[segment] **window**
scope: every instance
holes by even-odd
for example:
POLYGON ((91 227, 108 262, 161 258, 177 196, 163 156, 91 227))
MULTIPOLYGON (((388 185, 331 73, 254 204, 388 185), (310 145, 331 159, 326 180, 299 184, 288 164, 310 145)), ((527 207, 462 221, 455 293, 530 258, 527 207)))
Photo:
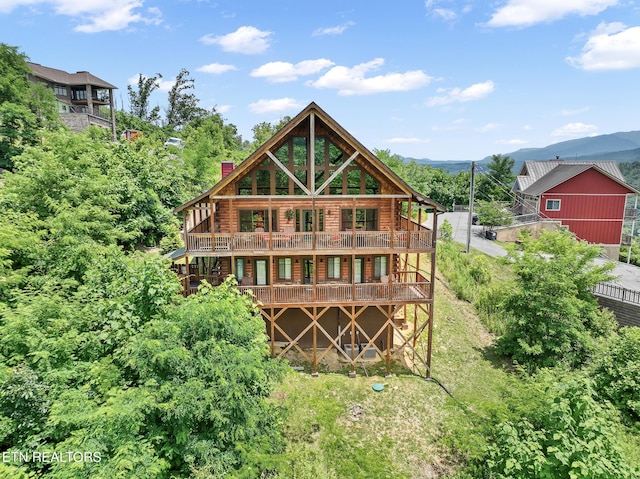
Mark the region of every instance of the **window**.
POLYGON ((241 195, 251 195, 252 193, 252 181, 251 176, 248 175, 241 179, 238 183, 238 194, 241 195))
POLYGON ((546 210, 549 211, 559 211, 560 209, 560 200, 558 199, 547 199, 546 202, 546 210))
POLYGON ((270 182, 271 178, 270 171, 266 170, 256 170, 256 175, 257 195, 269 195, 271 192, 271 186, 270 182))
POLYGON ((67 90, 66 86, 60 85, 55 85, 54 87, 54 91, 56 95, 61 96, 67 96, 67 90))
POLYGON ((375 256, 374 259, 374 277, 379 278, 383 276, 387 275, 387 256, 375 256))
POLYGON ((87 94, 86 89, 72 89, 72 99, 75 100, 86 100, 87 98, 87 94))
POLYGON ((245 276, 244 260, 243 258, 236 258, 235 261, 235 276, 238 281, 239 281, 245 276))
POLYGON ((293 161, 294 167, 307 167, 307 137, 293 137, 293 161))
MULTIPOLYGON (((239 232, 253 232, 257 229, 261 229, 266 232, 269 231, 268 216, 269 210, 239 210, 239 232)), ((272 209, 271 216, 271 226, 275 232, 277 229, 277 211, 272 209)))
POLYGON ((290 257, 285 258, 278 258, 278 275, 279 279, 286 280, 292 280, 292 262, 290 257))
POLYGON ((341 278, 340 261, 340 257, 328 257, 327 260, 327 278, 332 279, 337 279, 341 278))
MULTIPOLYGON (((377 231, 378 227, 378 209, 355 209, 355 228, 359 230, 377 231)), ((343 209, 341 213, 342 226, 341 230, 349 230, 353 228, 353 224, 352 209, 343 209)))

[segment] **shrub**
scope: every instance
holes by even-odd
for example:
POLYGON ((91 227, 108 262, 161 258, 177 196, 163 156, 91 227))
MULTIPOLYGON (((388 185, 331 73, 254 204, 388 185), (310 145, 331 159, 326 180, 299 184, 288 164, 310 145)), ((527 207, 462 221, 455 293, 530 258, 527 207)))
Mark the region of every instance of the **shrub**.
POLYGON ((603 397, 611 401, 624 414, 635 421, 640 420, 640 328, 623 328, 619 335, 610 340, 608 346, 604 352, 597 356, 597 364, 594 371, 594 378, 597 389, 603 397))
POLYGON ((617 428, 616 417, 596 400, 591 380, 583 378, 570 378, 560 383, 554 372, 541 379, 548 385, 541 410, 533 410, 517 421, 504 421, 496 426, 493 439, 487 448, 485 459, 487 477, 519 479, 544 478, 619 479, 637 477, 617 445, 615 439, 617 428))

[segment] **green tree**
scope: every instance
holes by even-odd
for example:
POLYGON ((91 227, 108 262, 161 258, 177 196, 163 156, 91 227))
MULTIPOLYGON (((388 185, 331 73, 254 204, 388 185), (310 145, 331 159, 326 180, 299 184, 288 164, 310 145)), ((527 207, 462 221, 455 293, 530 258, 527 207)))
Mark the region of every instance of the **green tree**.
POLYGON ((509 226, 513 221, 513 215, 505 208, 503 204, 493 201, 485 201, 479 200, 478 206, 475 210, 478 215, 478 219, 479 223, 492 229, 493 227, 500 226, 509 226))
POLYGON ((476 186, 476 193, 478 197, 490 201, 511 201, 512 197, 511 193, 511 189, 516 178, 513 172, 515 161, 507 155, 493 154, 491 162, 487 165, 488 173, 479 176, 476 186))
POLYGON ((177 76, 174 84, 168 94, 168 108, 166 114, 166 123, 168 127, 174 130, 179 130, 195 119, 206 115, 206 111, 198 106, 199 100, 192 91, 194 88, 194 79, 189 77, 189 71, 182 69, 177 76))
POLYGON ((45 127, 56 127, 58 119, 53 92, 41 84, 37 84, 29 81, 27 76, 31 71, 27 63, 28 58, 16 48, 0 42, 0 168, 12 169, 13 165, 13 158, 20 154, 27 146, 37 144, 40 130, 45 127))
POLYGON ((160 107, 156 106, 150 110, 150 98, 152 93, 160 87, 159 81, 163 76, 159 72, 154 77, 145 77, 140 73, 138 77, 137 91, 130 85, 127 86, 130 108, 130 114, 135 117, 152 124, 157 124, 160 120, 160 107))
POLYGON ((190 182, 199 192, 210 187, 221 178, 221 161, 240 161, 243 154, 241 137, 237 133, 236 127, 231 124, 225 124, 220 114, 213 113, 204 117, 200 117, 190 122, 184 129, 182 133, 186 141, 185 147, 180 154, 184 162, 184 166, 190 182))
POLYGON ((563 363, 574 366, 582 363, 594 349, 597 338, 606 337, 614 330, 615 323, 610 312, 602 311, 591 291, 597 283, 611 279, 612 264, 598 265, 593 261, 600 253, 600 247, 577 241, 569 231, 543 232, 537 241, 523 236, 521 249, 510 247, 508 259, 512 264, 516 279, 513 287, 505 290, 504 306, 507 313, 513 318, 504 336, 499 339, 499 351, 512 356, 514 360, 531 370, 563 363))
POLYGON ((262 122, 256 125, 252 128, 253 136, 253 141, 251 145, 251 150, 254 151, 260 147, 264 143, 268 140, 292 119, 290 116, 285 116, 276 123, 262 122))

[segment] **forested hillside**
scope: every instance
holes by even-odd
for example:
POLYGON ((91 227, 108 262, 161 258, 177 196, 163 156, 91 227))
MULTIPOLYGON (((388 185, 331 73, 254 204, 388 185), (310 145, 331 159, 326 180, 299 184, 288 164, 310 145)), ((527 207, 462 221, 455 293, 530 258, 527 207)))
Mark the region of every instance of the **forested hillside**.
POLYGON ((625 178, 627 183, 640 191, 640 161, 636 161, 631 163, 620 163, 620 169, 625 178))

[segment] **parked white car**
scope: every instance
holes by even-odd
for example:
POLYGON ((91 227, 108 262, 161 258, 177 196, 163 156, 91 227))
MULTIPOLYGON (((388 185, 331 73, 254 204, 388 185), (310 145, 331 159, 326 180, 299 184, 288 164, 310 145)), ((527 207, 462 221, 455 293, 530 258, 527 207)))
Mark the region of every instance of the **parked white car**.
POLYGON ((164 143, 164 148, 166 149, 171 146, 175 147, 179 149, 183 149, 184 147, 184 140, 183 140, 179 138, 172 137, 167 139, 164 143))

